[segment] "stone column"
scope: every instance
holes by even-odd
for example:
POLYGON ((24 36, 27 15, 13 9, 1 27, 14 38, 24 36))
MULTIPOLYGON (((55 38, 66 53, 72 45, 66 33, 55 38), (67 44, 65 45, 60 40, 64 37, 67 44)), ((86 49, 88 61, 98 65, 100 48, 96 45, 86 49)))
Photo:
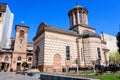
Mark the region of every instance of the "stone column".
POLYGON ((82 13, 80 13, 80 25, 82 22, 82 13))
POLYGON ((83 23, 86 24, 86 16, 84 12, 83 15, 83 23))
POLYGON ((84 16, 82 11, 81 16, 81 24, 85 23, 84 22, 84 16))
POLYGON ((72 13, 73 17, 73 25, 76 25, 75 19, 75 15, 73 11, 72 13))

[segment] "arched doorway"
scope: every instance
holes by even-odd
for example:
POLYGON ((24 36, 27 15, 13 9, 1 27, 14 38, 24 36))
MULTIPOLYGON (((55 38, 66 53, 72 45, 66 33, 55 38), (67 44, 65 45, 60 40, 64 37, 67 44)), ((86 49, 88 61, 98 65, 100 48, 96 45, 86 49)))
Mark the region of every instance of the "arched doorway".
POLYGON ((54 57, 54 59, 53 63, 54 61, 53 66, 53 70, 56 71, 62 71, 61 60, 61 56, 59 54, 55 54, 54 57))

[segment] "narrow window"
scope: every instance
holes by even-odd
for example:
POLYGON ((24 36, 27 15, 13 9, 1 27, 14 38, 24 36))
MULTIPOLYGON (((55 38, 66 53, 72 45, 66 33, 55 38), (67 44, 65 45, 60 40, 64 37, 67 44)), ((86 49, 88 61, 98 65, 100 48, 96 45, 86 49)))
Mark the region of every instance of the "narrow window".
POLYGON ((8 59, 10 58, 6 55, 4 59, 6 61, 10 60, 8 59))
POLYGON ((20 39, 20 48, 21 48, 23 43, 22 39, 20 39))
POLYGON ((18 56, 17 59, 19 61, 21 61, 22 57, 20 56, 18 56))
POLYGON ((80 23, 82 23, 82 13, 80 11, 80 23))
POLYGON ((20 39, 20 43, 22 46, 22 39, 20 39))
POLYGON ((98 55, 98 59, 101 60, 101 57, 100 48, 97 48, 98 55))
POLYGON ((29 56, 28 61, 32 61, 32 58, 30 57, 29 56))
POLYGON ((75 21, 77 25, 77 11, 75 14, 75 21))
POLYGON ((66 46, 66 60, 70 60, 70 46, 66 46))
POLYGON ((22 30, 21 29, 19 37, 22 37, 23 39, 24 35, 24 31, 22 30))

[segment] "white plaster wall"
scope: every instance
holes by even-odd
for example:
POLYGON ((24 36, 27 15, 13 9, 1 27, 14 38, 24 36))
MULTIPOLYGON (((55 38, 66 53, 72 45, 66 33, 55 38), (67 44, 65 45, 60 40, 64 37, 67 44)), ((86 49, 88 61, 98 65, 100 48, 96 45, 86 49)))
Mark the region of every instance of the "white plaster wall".
MULTIPOLYGON (((109 34, 103 33, 104 39, 106 41, 107 45, 107 47, 110 51, 108 52, 112 53, 117 52, 118 49, 117 44, 116 36, 111 35, 109 34)), ((101 34, 101 36, 102 36, 102 35, 101 34)))

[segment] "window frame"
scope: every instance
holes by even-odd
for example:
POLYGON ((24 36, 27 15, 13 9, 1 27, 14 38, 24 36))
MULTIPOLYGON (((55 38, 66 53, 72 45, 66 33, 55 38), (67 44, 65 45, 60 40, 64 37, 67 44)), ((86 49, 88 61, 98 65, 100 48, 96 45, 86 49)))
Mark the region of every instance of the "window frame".
POLYGON ((21 61, 22 59, 21 55, 20 57, 19 55, 17 58, 17 61, 21 61))
POLYGON ((70 46, 66 46, 66 60, 70 60, 70 46))

